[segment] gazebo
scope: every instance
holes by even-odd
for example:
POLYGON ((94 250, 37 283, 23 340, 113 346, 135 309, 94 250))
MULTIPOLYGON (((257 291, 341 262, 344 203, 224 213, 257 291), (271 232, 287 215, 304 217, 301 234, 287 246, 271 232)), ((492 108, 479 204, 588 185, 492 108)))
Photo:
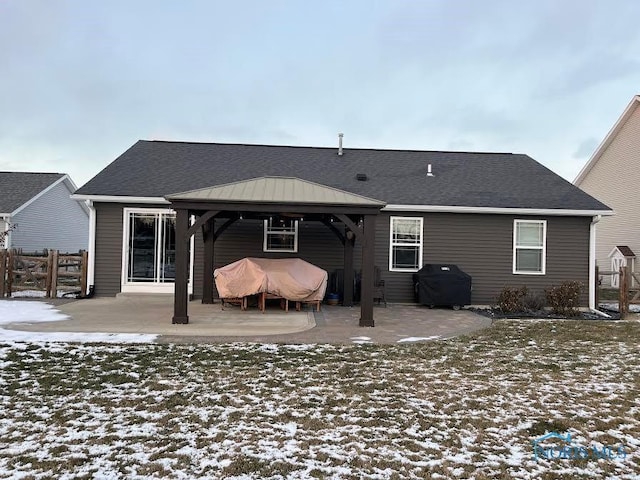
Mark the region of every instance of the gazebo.
POLYGON ((201 228, 204 244, 203 303, 213 303, 213 278, 215 241, 230 225, 242 218, 258 218, 266 214, 294 216, 302 220, 323 222, 339 238, 344 247, 344 276, 343 305, 351 305, 353 301, 354 251, 356 240, 360 241, 362 252, 362 274, 360 326, 373 327, 375 229, 376 219, 385 202, 293 177, 261 177, 243 181, 173 194, 165 196, 176 213, 175 268, 175 287, 173 324, 188 324, 189 239, 201 228), (343 223, 345 232, 336 227, 334 223, 343 223), (192 216, 196 220, 189 223, 192 216), (222 221, 218 226, 216 220, 222 221))

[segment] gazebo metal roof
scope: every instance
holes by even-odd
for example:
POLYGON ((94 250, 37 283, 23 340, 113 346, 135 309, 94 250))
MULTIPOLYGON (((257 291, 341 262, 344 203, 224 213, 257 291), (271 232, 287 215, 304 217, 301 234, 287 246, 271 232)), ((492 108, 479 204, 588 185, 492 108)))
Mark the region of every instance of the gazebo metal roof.
POLYGON ((383 207, 385 202, 297 178, 291 177, 260 177, 253 179, 168 195, 166 198, 171 201, 196 201, 242 203, 270 203, 359 206, 374 206, 383 207))

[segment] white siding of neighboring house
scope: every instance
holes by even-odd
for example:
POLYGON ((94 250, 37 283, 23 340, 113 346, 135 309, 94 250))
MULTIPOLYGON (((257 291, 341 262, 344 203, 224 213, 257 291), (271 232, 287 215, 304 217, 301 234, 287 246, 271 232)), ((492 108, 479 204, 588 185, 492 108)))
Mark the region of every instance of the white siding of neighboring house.
POLYGON ((11 247, 21 249, 26 252, 39 251, 45 249, 56 249, 62 252, 76 252, 88 249, 89 218, 87 213, 78 202, 70 198, 71 192, 64 181, 57 185, 12 217, 11 222, 17 226, 11 234, 11 247))
MULTIPOLYGON (((581 182, 577 186, 604 203, 615 211, 615 216, 603 217, 597 225, 597 243, 596 252, 597 264, 601 270, 611 270, 611 262, 608 256, 615 245, 627 245, 640 257, 640 191, 638 187, 640 183, 640 107, 635 110, 581 182)), ((609 277, 603 277, 604 284, 609 284, 609 277)))

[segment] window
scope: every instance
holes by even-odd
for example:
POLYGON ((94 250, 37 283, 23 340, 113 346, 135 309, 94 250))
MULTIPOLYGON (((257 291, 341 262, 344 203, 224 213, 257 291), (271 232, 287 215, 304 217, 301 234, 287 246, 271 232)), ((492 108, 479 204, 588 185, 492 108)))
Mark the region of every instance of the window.
POLYGON ((546 260, 546 220, 514 220, 513 261, 513 274, 545 274, 546 260))
POLYGON ((271 217, 267 220, 264 220, 264 235, 263 250, 266 252, 298 252, 298 220, 279 218, 275 219, 271 217))
POLYGON ((125 210, 126 231, 125 236, 125 253, 126 263, 124 271, 124 279, 126 284, 135 283, 152 283, 161 284, 174 282, 175 274, 175 213, 170 211, 136 210, 125 210))
POLYGON ((422 242, 423 218, 419 217, 391 217, 390 228, 390 258, 389 267, 390 271, 405 271, 414 272, 419 270, 422 265, 422 255, 423 247, 422 242))

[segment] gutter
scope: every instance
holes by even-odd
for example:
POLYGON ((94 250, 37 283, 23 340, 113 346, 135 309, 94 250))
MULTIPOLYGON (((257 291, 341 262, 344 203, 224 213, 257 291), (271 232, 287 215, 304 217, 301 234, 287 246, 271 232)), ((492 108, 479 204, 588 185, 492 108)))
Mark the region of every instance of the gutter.
POLYGON ((432 205, 389 204, 387 204, 381 211, 418 212, 451 213, 501 214, 514 215, 564 216, 605 216, 614 215, 613 210, 587 210, 565 209, 528 208, 516 207, 482 207, 460 206, 432 205))
MULTIPOLYGON (((2 248, 9 250, 11 247, 11 242, 12 232, 11 228, 9 228, 4 239, 4 245, 2 248)), ((0 220, 3 220, 5 223, 5 228, 10 227, 11 223, 11 215, 10 213, 6 214, 2 213, 4 214, 0 214, 0 220)))
POLYGON ((124 196, 94 195, 74 194, 70 195, 72 199, 80 201, 81 200, 86 200, 95 202, 118 203, 129 203, 152 204, 171 204, 168 200, 163 197, 146 197, 124 196))
POLYGON ((595 304, 596 292, 596 288, 597 288, 595 275, 596 259, 596 225, 601 219, 601 215, 597 215, 592 218, 589 229, 590 238, 589 239, 589 310, 593 313, 600 315, 606 318, 611 318, 611 316, 597 309, 598 305, 595 304))

